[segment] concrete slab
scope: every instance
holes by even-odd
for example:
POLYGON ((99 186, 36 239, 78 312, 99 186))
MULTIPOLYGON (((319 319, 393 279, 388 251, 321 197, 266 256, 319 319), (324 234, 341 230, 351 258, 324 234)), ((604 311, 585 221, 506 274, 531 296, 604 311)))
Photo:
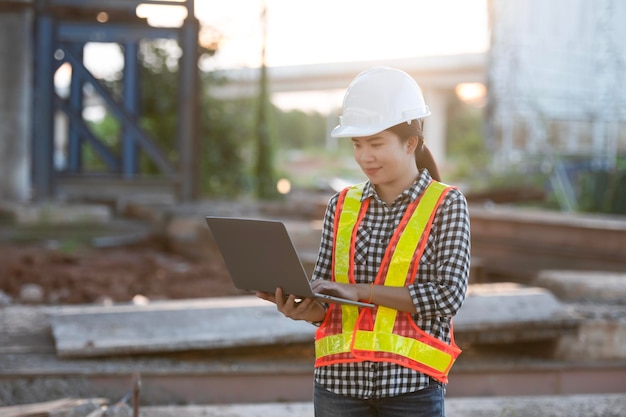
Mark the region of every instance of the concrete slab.
POLYGON ((622 273, 606 271, 555 270, 544 270, 539 273, 534 284, 548 289, 554 293, 559 299, 567 301, 587 301, 617 303, 626 304, 626 273, 622 273))
MULTIPOLYGON (((134 372, 140 373, 142 379, 141 398, 144 405, 203 404, 226 404, 310 401, 312 387, 313 343, 269 346, 250 349, 231 349, 193 352, 77 358, 60 358, 55 351, 49 320, 52 315, 67 311, 66 306, 34 306, 12 305, 0 309, 0 404, 22 404, 68 397, 104 397, 113 401, 123 397, 129 391, 134 372)), ((483 353, 468 348, 453 367, 447 398, 478 396, 489 397, 513 395, 554 395, 590 393, 626 393, 626 364, 623 360, 593 361, 588 358, 573 360, 538 359, 504 349, 495 354, 490 349, 483 353)))
POLYGON ((474 284, 469 286, 467 295, 464 304, 454 319, 455 333, 459 337, 463 337, 466 342, 486 343, 541 340, 557 338, 564 333, 568 333, 576 329, 579 320, 573 311, 560 302, 551 292, 543 288, 526 286, 514 283, 494 283, 492 284, 474 284))
POLYGON ((52 329, 58 355, 62 357, 84 357, 201 349, 216 349, 237 346, 257 346, 275 344, 313 341, 315 327, 305 322, 289 320, 277 311, 274 305, 257 297, 237 297, 160 302, 143 305, 90 306, 75 308, 64 308, 61 313, 53 314, 51 318, 52 329))
POLYGON ((113 216, 111 208, 105 205, 91 204, 71 204, 57 203, 31 204, 3 201, 0 204, 0 217, 6 217, 15 223, 22 225, 45 224, 65 224, 88 223, 105 223, 111 221, 113 216))
MULTIPOLYGON (((64 307, 50 317, 57 352, 60 357, 88 357, 201 349, 215 349, 238 346, 258 346, 289 343, 313 343, 315 327, 305 322, 289 320, 277 312, 274 305, 253 296, 157 302, 142 306, 131 305, 64 307)), ((465 304, 455 320, 456 335, 472 341, 508 341, 524 339, 558 338, 559 332, 554 329, 563 329, 576 324, 558 301, 546 289, 525 287, 515 284, 476 284, 471 287, 465 304)))
POLYGON ((608 395, 600 394, 595 395, 547 396, 517 397, 471 398, 448 399, 446 403, 446 416, 451 417, 535 417, 539 416, 550 417, 614 417, 623 416, 626 409, 626 395, 622 394, 608 395))
POLYGON ((537 287, 529 287, 514 283, 497 283, 493 284, 477 284, 469 286, 465 302, 455 319, 456 325, 462 325, 466 328, 470 325, 479 325, 483 324, 509 322, 522 323, 550 319, 563 313, 564 306, 547 290, 537 287))
MULTIPOLYGON (((626 395, 621 394, 613 395, 582 395, 560 396, 519 397, 474 398, 455 398, 446 400, 446 416, 451 417, 533 417, 539 416, 562 417, 622 417, 626 408, 626 395)), ((313 404, 307 403, 283 403, 203 406, 199 405, 178 407, 145 407, 140 410, 140 416, 161 417, 301 417, 313 417, 313 404)))

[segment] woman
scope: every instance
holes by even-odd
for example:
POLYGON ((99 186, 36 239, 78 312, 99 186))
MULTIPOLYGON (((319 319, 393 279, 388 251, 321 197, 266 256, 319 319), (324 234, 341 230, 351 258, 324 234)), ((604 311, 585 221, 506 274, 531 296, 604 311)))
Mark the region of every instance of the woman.
POLYGON ((276 303, 278 310, 287 317, 317 324, 314 400, 315 416, 444 416, 444 395, 448 372, 459 353, 452 336, 452 318, 464 302, 469 272, 470 248, 469 217, 465 198, 457 189, 438 182, 439 173, 430 153, 423 143, 423 118, 430 114, 418 85, 407 73, 387 67, 375 67, 360 74, 352 81, 345 95, 339 124, 332 132, 332 136, 351 138, 354 150, 354 158, 368 179, 365 183, 347 188, 330 199, 325 215, 320 250, 313 275, 314 291, 372 303, 374 309, 323 303, 315 299, 297 300, 278 289, 275 294, 257 293, 259 297, 276 303))

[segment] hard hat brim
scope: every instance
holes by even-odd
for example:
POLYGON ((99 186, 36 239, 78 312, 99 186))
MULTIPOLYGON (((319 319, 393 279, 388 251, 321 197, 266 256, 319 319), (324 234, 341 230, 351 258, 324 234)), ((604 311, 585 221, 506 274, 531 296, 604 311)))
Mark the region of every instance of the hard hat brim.
MULTIPOLYGON (((390 124, 385 124, 373 126, 353 126, 349 125, 343 126, 340 124, 333 128, 330 135, 334 138, 345 137, 359 137, 370 136, 388 129, 393 126, 413 120, 414 118, 410 118, 397 121, 390 124)), ((415 117, 415 119, 422 119, 431 115, 427 105, 426 108, 426 112, 418 116, 420 117, 415 117)))
POLYGON ((375 129, 369 128, 369 129, 350 126, 345 126, 337 125, 331 132, 331 137, 337 138, 344 137, 358 137, 369 136, 381 132, 387 128, 378 129, 374 128, 375 129))

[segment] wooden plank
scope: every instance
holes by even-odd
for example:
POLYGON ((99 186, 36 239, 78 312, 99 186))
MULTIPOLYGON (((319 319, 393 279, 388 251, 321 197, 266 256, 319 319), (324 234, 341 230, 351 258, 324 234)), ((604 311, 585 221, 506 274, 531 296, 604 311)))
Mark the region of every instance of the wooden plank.
POLYGON ((79 410, 86 415, 92 411, 108 403, 108 400, 101 398, 84 399, 68 398, 45 402, 29 404, 4 407, 0 407, 0 417, 47 417, 53 415, 59 417, 66 414, 70 414, 73 411, 79 410))

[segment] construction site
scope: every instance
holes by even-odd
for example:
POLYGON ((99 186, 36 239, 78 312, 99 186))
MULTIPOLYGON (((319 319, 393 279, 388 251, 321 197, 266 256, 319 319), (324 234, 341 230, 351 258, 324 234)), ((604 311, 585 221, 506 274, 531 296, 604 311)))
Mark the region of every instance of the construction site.
MULTIPOLYGON (((193 2, 183 2, 191 16, 178 31, 151 28, 126 16, 140 1, 111 2, 112 23, 99 23, 97 34, 87 18, 96 8, 91 2, 29 0, 0 3, 1 42, 16 63, 30 62, 17 70, 3 67, 0 76, 5 81, 0 110, 1 140, 15 145, 0 148, 2 179, 0 198, 0 417, 55 416, 257 417, 313 416, 314 325, 285 318, 275 306, 233 286, 227 269, 205 221, 205 216, 256 218, 283 221, 306 271, 311 274, 319 248, 324 209, 338 187, 329 180, 312 189, 293 188, 279 200, 215 199, 197 197, 193 123, 197 122, 188 97, 198 86, 181 78, 180 130, 181 165, 172 164, 158 151, 133 117, 138 92, 125 95, 120 103, 99 92, 126 126, 124 139, 139 146, 124 147, 119 161, 99 145, 78 118, 84 104, 80 95, 60 99, 49 82, 63 61, 72 64, 77 83, 99 84, 81 63, 78 45, 103 39, 131 46, 146 37, 175 37, 185 47, 193 49, 198 27, 193 17, 193 2), (98 177, 82 172, 72 147, 82 140, 97 149, 112 166, 114 174, 98 177), (54 164, 59 113, 66 114, 66 167, 60 172, 54 164), (146 152, 166 179, 144 179, 133 162, 136 152, 146 152), (32 24, 39 27, 35 39, 12 38, 21 48, 8 48, 7 39, 32 24), (28 56, 49 53, 32 67, 28 56), (33 132, 33 149, 22 145, 33 132), (36 94, 35 107, 29 111, 30 94, 36 94)), ((544 42, 562 5, 548 6, 533 2, 489 1, 492 35, 489 56, 395 61, 430 81, 434 108, 445 105, 441 91, 454 87, 459 78, 487 85, 486 135, 493 154, 493 169, 547 173, 560 210, 541 209, 524 204, 543 196, 467 190, 471 225, 471 266, 467 298, 454 321, 455 340, 463 352, 451 370, 446 392, 446 414, 450 417, 506 416, 605 417, 626 416, 626 213, 581 213, 572 178, 583 168, 615 169, 626 148, 626 108, 623 73, 626 49, 615 40, 623 38, 626 6, 607 0, 595 9, 583 1, 571 2, 572 24, 551 48, 544 42), (575 50, 567 47, 577 40, 596 40, 575 50), (534 12, 545 6, 545 11, 538 23, 534 12), (534 36, 520 37, 531 25, 534 36)), ((299 73, 303 85, 321 84, 315 73, 333 74, 322 80, 344 86, 356 67, 365 63, 275 69, 276 87, 285 89, 299 73)), ((432 122, 427 133, 438 141, 433 153, 445 159, 445 119, 432 122)), ((318 176, 321 168, 293 162, 300 175, 318 176)), ((246 81, 238 76, 257 72, 233 71, 234 88, 240 92, 246 81)), ((193 71, 194 53, 180 71, 193 71)), ((133 86, 133 67, 123 73, 133 86)))
MULTIPOLYGON (((125 398, 129 405, 135 379, 141 381, 138 397, 143 415, 240 415, 256 413, 298 415, 312 415, 307 405, 311 399, 314 326, 285 319, 272 305, 234 288, 202 217, 236 212, 243 217, 283 219, 309 271, 319 239, 319 211, 304 218, 302 205, 323 207, 324 194, 316 200, 300 196, 281 205, 209 204, 185 208, 134 206, 135 218, 122 220, 98 206, 49 207, 46 212, 3 209, 5 217, 11 213, 14 223, 3 223, 2 268, 3 302, 0 401, 8 406, 4 415, 29 415, 25 405, 46 402, 48 406, 78 408, 79 400, 105 399, 110 406, 125 398), (37 223, 38 215, 49 218, 46 228, 37 223), (71 219, 78 217, 90 223, 71 224, 71 219), (243 411, 226 411, 236 404, 243 411), (288 407, 305 407, 298 414, 288 407)), ((478 407, 475 414, 459 411, 453 415, 500 415, 505 409, 517 410, 515 415, 623 415, 626 382, 624 256, 626 229, 625 220, 538 212, 526 213, 506 208, 471 207, 473 231, 472 270, 468 297, 455 322, 455 340, 464 351, 451 372, 447 394, 451 405, 458 399, 466 408, 478 407), (537 413, 542 400, 548 409, 561 410, 561 414, 537 413), (585 413, 571 414, 572 407, 585 413)))

